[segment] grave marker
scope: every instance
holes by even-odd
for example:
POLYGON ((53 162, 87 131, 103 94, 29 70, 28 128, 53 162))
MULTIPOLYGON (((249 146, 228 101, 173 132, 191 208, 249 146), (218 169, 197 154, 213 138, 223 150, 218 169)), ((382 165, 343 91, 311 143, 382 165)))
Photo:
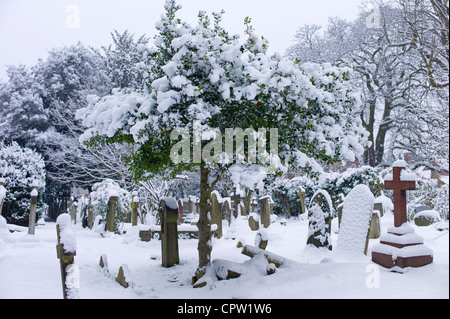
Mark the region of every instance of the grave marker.
POLYGON ((137 190, 132 193, 131 212, 131 225, 133 226, 137 226, 138 222, 138 214, 139 198, 137 190))
POLYGON ((216 238, 221 238, 223 234, 222 233, 222 215, 221 204, 219 203, 218 196, 221 196, 215 191, 214 190, 211 194, 211 207, 210 211, 211 215, 211 224, 216 224, 217 226, 217 230, 215 234, 216 238))
POLYGON ((261 225, 265 228, 268 228, 270 225, 270 196, 267 196, 260 198, 260 221, 261 225))
POLYGON ((326 191, 321 189, 314 194, 309 206, 308 211, 308 217, 309 221, 307 245, 312 245, 319 248, 324 247, 332 251, 331 238, 331 220, 332 222, 331 200, 329 195, 326 191))
POLYGON ((79 278, 79 272, 78 268, 74 263, 74 257, 76 254, 76 241, 75 234, 72 228, 71 216, 65 213, 58 216, 56 223, 57 237, 57 244, 56 248, 57 252, 57 257, 60 261, 60 266, 62 285, 64 299, 71 299, 78 298, 79 278))
POLYGON ((177 203, 175 199, 166 197, 162 200, 160 204, 161 222, 161 238, 162 260, 162 267, 170 267, 174 265, 179 263, 178 238, 178 231, 177 227, 178 215, 178 207, 177 203))
POLYGON ((0 217, 2 213, 2 209, 4 201, 6 197, 6 188, 2 185, 4 185, 4 178, 0 178, 0 217))
POLYGON ((108 204, 108 211, 106 219, 106 223, 105 230, 106 231, 114 232, 115 224, 115 212, 116 204, 118 200, 118 196, 114 195, 111 195, 108 204))
POLYGON ((385 178, 385 189, 393 189, 394 195, 394 227, 388 227, 387 234, 383 234, 380 238, 380 243, 372 248, 372 261, 384 267, 401 272, 407 267, 420 267, 428 264, 433 261, 433 254, 432 250, 423 244, 423 240, 419 235, 415 234, 414 229, 407 223, 406 208, 406 190, 415 190, 415 175, 406 171, 406 162, 401 160, 393 163, 393 174, 388 174, 385 178))
POLYGON ((38 186, 34 181, 32 185, 31 197, 31 201, 29 219, 28 234, 34 235, 35 233, 36 215, 37 201, 38 193, 37 188, 38 186))

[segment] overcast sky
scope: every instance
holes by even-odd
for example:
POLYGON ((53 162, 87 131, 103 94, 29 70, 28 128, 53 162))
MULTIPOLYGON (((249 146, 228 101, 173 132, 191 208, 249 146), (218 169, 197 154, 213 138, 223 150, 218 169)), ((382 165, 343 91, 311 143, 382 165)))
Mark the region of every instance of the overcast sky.
MULTIPOLYGON (((152 37, 155 33, 155 22, 160 18, 165 0, 0 0, 0 79, 6 80, 5 65, 34 65, 38 58, 45 58, 49 49, 70 45, 79 41, 86 45, 97 47, 111 43, 110 32, 115 29, 121 32, 127 29, 136 35, 146 34, 152 37)), ((287 47, 292 44, 293 37, 298 27, 305 24, 325 25, 329 17, 340 17, 350 20, 355 18, 359 11, 361 0, 198 0, 177 0, 182 6, 178 16, 192 25, 196 23, 199 9, 209 13, 225 9, 223 24, 231 34, 244 34, 243 17, 250 16, 257 35, 261 35, 269 40, 270 51, 284 53, 287 47)))

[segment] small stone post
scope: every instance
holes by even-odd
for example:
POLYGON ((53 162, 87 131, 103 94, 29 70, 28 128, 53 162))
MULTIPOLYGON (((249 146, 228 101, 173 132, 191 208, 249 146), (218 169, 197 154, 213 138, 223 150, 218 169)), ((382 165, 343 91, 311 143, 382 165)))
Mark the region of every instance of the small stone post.
POLYGON ((118 200, 118 196, 112 195, 109 200, 108 211, 106 219, 106 222, 105 231, 109 231, 112 232, 114 231, 115 217, 115 212, 116 204, 118 200))
POLYGON ((137 226, 138 216, 138 211, 139 199, 138 192, 134 191, 132 194, 131 213, 131 225, 133 226, 137 226))
POLYGON ((38 187, 37 183, 33 182, 32 186, 31 197, 31 204, 29 217, 29 221, 28 234, 34 235, 35 233, 36 213, 37 200, 38 194, 37 187, 38 187))
POLYGON ((300 186, 298 193, 298 194, 300 201, 300 211, 298 213, 299 215, 305 213, 306 209, 305 208, 305 192, 303 188, 301 187, 300 186))
POLYGON ((93 212, 92 208, 91 197, 89 196, 88 210, 88 214, 87 223, 88 226, 91 230, 93 227, 93 212))
POLYGON ((172 198, 166 198, 161 201, 160 207, 161 223, 161 238, 162 260, 162 267, 170 267, 174 265, 179 263, 178 236, 177 222, 178 220, 178 206, 176 200, 172 198))

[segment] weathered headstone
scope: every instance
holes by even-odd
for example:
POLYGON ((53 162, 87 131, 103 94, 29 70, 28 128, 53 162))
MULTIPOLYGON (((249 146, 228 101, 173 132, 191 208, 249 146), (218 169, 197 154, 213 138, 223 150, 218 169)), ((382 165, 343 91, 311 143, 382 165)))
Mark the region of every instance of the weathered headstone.
POLYGON ((249 227, 250 227, 252 231, 257 231, 259 228, 259 218, 257 214, 255 213, 250 213, 248 217, 248 219, 249 227))
POLYGON ((299 215, 304 213, 306 212, 305 205, 305 190, 301 187, 300 187, 298 192, 299 200, 300 200, 299 211, 298 213, 299 215))
POLYGON ((260 199, 260 221, 261 225, 265 228, 268 228, 270 225, 270 196, 265 196, 261 198, 260 199))
POLYGON ((319 248, 323 247, 332 250, 331 239, 331 231, 332 211, 331 200, 329 195, 326 191, 321 189, 316 192, 313 196, 310 203, 308 210, 308 217, 309 221, 307 245, 312 245, 319 248))
POLYGON ((71 196, 70 201, 69 210, 71 218, 74 224, 76 224, 77 212, 77 205, 76 201, 75 201, 73 196, 71 196))
POLYGON ((422 210, 415 214, 414 217, 414 222, 416 226, 428 226, 440 221, 441 219, 438 211, 432 210, 433 209, 430 209, 426 210, 422 210))
POLYGON ((245 208, 241 209, 241 214, 245 216, 247 216, 251 211, 251 199, 252 191, 248 188, 247 187, 245 191, 245 195, 242 199, 242 203, 244 207, 245 208))
POLYGON ((406 190, 415 190, 415 174, 406 172, 406 162, 402 160, 393 163, 393 174, 388 174, 385 178, 385 189, 393 189, 394 201, 394 227, 389 227, 387 233, 380 236, 380 243, 376 245, 372 248, 372 261, 384 267, 399 271, 407 267, 420 267, 428 264, 433 261, 433 254, 432 250, 423 244, 423 239, 415 233, 413 228, 407 223, 406 198, 406 190))
POLYGON ((138 222, 138 213, 139 199, 138 192, 134 191, 132 194, 131 211, 131 225, 133 226, 137 226, 138 222))
POLYGON ((177 203, 175 199, 166 197, 162 200, 160 205, 161 213, 161 238, 162 260, 162 267, 170 267, 174 265, 179 263, 178 236, 177 222, 178 220, 178 207, 177 203))
POLYGON ((379 212, 381 218, 383 216, 384 212, 383 203, 381 202, 375 202, 374 205, 373 209, 375 212, 375 210, 379 212))
POLYGON ((373 210, 374 197, 368 186, 361 184, 354 187, 345 198, 343 206, 342 219, 337 245, 336 251, 350 257, 357 257, 367 253, 368 241, 370 226, 373 210))
POLYGON ((240 194, 237 194, 237 191, 235 186, 233 189, 233 194, 231 197, 232 203, 233 215, 235 218, 237 217, 240 210, 240 204, 241 198, 240 194))
POLYGON ((225 198, 223 198, 222 209, 223 216, 224 216, 227 221, 228 219, 228 226, 232 225, 231 224, 232 216, 231 201, 229 197, 225 198))
POLYGON ((223 234, 222 233, 222 212, 221 205, 219 202, 219 198, 220 194, 219 194, 215 191, 214 190, 211 194, 211 207, 210 211, 211 215, 211 224, 216 224, 217 226, 217 230, 214 235, 218 238, 221 238, 223 234))
POLYGON ((33 183, 32 187, 31 196, 31 203, 30 208, 29 219, 28 234, 34 235, 35 233, 36 215, 37 201, 38 193, 37 189, 38 185, 34 183, 33 183))
POLYGON ((268 244, 268 234, 266 229, 260 229, 257 233, 255 239, 255 247, 257 247, 265 250, 268 244))
POLYGON ((177 203, 178 203, 178 214, 179 212, 178 223, 176 224, 180 225, 183 221, 184 208, 183 207, 183 202, 180 198, 177 203))
POLYGON ((56 248, 57 252, 57 257, 60 261, 60 266, 62 285, 64 299, 73 299, 78 298, 79 278, 79 272, 78 268, 74 263, 74 257, 76 254, 76 241, 75 234, 72 228, 71 216, 66 213, 59 215, 56 221, 57 239, 57 244, 56 248))
POLYGON ((91 201, 91 197, 89 195, 89 200, 87 209, 88 209, 87 226, 91 229, 93 228, 94 222, 93 209, 91 201))
POLYGON ((0 178, 0 217, 2 213, 3 202, 4 203, 6 196, 6 188, 4 186, 4 182, 5 182, 4 178, 0 178))
POLYGON ((115 228, 115 214, 116 204, 118 200, 118 196, 114 195, 111 195, 108 204, 108 210, 107 214, 106 221, 105 231, 114 232, 115 228))
POLYGON ((119 284, 125 288, 127 288, 129 287, 131 282, 130 277, 130 272, 128 267, 126 264, 122 264, 119 269, 117 277, 115 279, 119 284))
POLYGON ((336 203, 337 212, 338 220, 338 226, 340 227, 342 219, 343 201, 344 203, 345 196, 343 194, 339 194, 338 199, 336 203))
POLYGON ((251 203, 251 213, 256 213, 258 202, 256 198, 252 198, 251 203))
POLYGON ((375 239, 379 238, 381 234, 380 227, 380 216, 379 211, 373 211, 371 219, 369 233, 368 238, 371 239, 375 239))
POLYGON ((99 261, 99 265, 103 271, 109 271, 108 264, 107 256, 106 254, 102 254, 99 261))

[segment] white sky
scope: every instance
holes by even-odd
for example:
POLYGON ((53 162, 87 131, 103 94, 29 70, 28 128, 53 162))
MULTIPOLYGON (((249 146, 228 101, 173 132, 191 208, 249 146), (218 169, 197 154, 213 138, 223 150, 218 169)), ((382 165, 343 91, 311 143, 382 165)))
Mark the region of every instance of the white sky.
MULTIPOLYGON (((110 32, 115 29, 122 33, 126 29, 138 36, 145 34, 152 37, 155 33, 155 23, 163 12, 164 0, 0 0, 0 80, 6 80, 5 65, 34 65, 38 58, 45 58, 49 49, 75 43, 79 41, 86 45, 97 47, 111 43, 110 32), (79 14, 76 21, 76 9, 79 14)), ((245 16, 252 17, 252 24, 258 34, 269 40, 270 51, 284 53, 287 47, 292 44, 293 37, 299 26, 306 24, 314 24, 325 25, 329 17, 339 17, 351 20, 357 17, 361 0, 197 0, 177 0, 183 7, 179 12, 179 17, 193 25, 197 22, 198 10, 204 10, 210 13, 224 9, 223 25, 232 34, 243 34, 244 27, 243 22, 245 16)))

